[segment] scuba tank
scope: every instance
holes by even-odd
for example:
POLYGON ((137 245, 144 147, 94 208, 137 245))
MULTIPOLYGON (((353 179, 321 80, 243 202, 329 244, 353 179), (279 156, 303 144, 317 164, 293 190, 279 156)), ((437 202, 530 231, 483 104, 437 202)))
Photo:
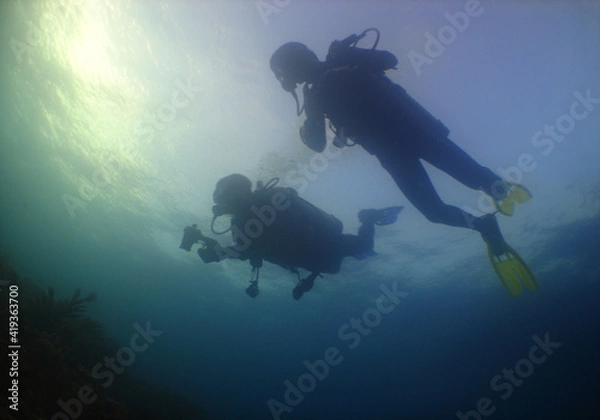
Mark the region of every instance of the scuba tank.
MULTIPOLYGON (((405 123, 415 128, 428 135, 440 138, 446 138, 450 131, 440 120, 436 118, 416 100, 408 94, 404 88, 388 79, 383 79, 382 83, 379 87, 384 94, 389 99, 389 103, 393 105, 393 109, 405 123)), ((326 61, 331 63, 332 68, 345 65, 347 61, 344 56, 344 52, 356 46, 359 41, 364 38, 369 31, 376 31, 376 39, 369 51, 374 51, 378 45, 380 34, 376 28, 370 28, 357 35, 354 34, 341 41, 333 41, 330 46, 326 61)), ((338 147, 352 146, 357 143, 349 143, 349 139, 344 132, 344 126, 336 128, 331 124, 331 118, 329 127, 335 134, 334 145, 338 147)), ((391 66, 388 68, 396 68, 391 66)))
MULTIPOLYGON (((307 240, 312 241, 317 245, 324 238, 334 237, 341 234, 343 230, 343 224, 339 219, 300 197, 293 188, 275 188, 280 178, 273 178, 265 184, 259 181, 254 192, 254 205, 258 207, 270 204, 273 194, 285 193, 290 205, 278 215, 276 225, 271 225, 271 229, 280 229, 280 231, 271 231, 269 235, 275 234, 281 237, 288 237, 299 234, 307 240)), ((300 278, 297 267, 287 265, 286 260, 270 260, 269 252, 250 259, 251 266, 250 283, 245 292, 254 299, 259 293, 259 275, 263 260, 262 257, 295 273, 298 277, 299 282, 305 280, 300 278)), ((313 271, 312 280, 317 276, 318 272, 313 271)), ((271 245, 278 247, 277 243, 271 245)))
POLYGON ((343 53, 345 49, 356 47, 359 41, 363 39, 369 32, 374 31, 376 34, 376 38, 373 44, 370 49, 370 51, 374 51, 376 49, 380 39, 380 31, 376 28, 372 27, 365 30, 359 35, 353 34, 349 36, 343 40, 334 40, 330 45, 326 58, 326 62, 334 63, 339 55, 343 53))
MULTIPOLYGON (((333 41, 330 45, 327 57, 326 58, 326 62, 331 62, 335 61, 335 56, 337 55, 345 49, 355 47, 359 41, 363 39, 369 32, 374 31, 376 34, 376 39, 370 49, 372 51, 376 50, 380 37, 380 31, 376 28, 372 27, 365 30, 360 35, 353 34, 341 41, 337 40, 333 41)), ((290 84, 285 84, 284 89, 291 94, 296 104, 297 116, 300 116, 304 110, 304 103, 301 107, 295 88, 296 88, 295 82, 290 84)))
MULTIPOLYGON (((355 48, 360 40, 361 41, 369 32, 375 32, 376 36, 375 40, 369 50, 370 51, 375 51, 378 45, 380 38, 380 32, 376 27, 372 27, 365 30, 358 35, 354 34, 351 35, 342 40, 334 40, 329 47, 325 62, 329 64, 329 70, 333 70, 338 67, 348 66, 347 60, 344 56, 344 53, 350 49, 355 48)), ((357 143, 347 136, 342 126, 336 129, 330 118, 329 123, 329 128, 334 134, 333 145, 339 148, 355 146, 357 143)))

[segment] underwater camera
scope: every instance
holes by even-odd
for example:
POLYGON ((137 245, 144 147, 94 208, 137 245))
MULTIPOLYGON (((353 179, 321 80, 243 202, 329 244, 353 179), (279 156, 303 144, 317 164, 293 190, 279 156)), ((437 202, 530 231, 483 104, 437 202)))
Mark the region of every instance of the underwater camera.
POLYGON ((191 251, 192 245, 197 242, 203 238, 202 232, 198 229, 196 224, 194 224, 185 228, 182 240, 179 248, 183 249, 187 251, 191 251))

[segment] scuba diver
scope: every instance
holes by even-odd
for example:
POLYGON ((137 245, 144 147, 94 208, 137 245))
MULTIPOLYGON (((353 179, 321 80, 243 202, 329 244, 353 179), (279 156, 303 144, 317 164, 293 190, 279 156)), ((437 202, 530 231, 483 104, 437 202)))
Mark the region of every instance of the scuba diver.
POLYGON ((395 222, 403 207, 399 206, 380 209, 361 210, 358 215, 361 224, 356 235, 342 234, 343 226, 341 221, 298 196, 297 192, 291 188, 276 187, 279 178, 274 178, 264 185, 260 181, 252 192, 252 182, 242 174, 232 174, 218 180, 213 196, 214 203, 211 229, 214 234, 232 233, 233 245, 223 247, 214 239, 206 236, 194 225, 185 228, 180 248, 189 251, 194 243, 201 241, 202 245, 196 252, 205 263, 217 262, 225 258, 232 258, 250 261, 252 268, 250 284, 245 293, 254 298, 259 294, 258 283, 259 270, 264 260, 290 270, 298 276, 298 283, 293 290, 293 297, 297 300, 313 287, 314 281, 322 273, 334 274, 339 272, 342 260, 347 256, 363 259, 374 254, 374 225, 386 226, 395 222), (232 215, 229 229, 219 232, 214 229, 215 220, 222 215, 232 215), (307 278, 300 279, 298 267, 312 272, 307 278))
POLYGON ((505 241, 500 231, 495 215, 498 211, 506 215, 512 215, 516 203, 522 203, 531 199, 531 194, 521 185, 504 181, 489 169, 480 165, 448 138, 449 130, 443 123, 434 117, 399 85, 389 79, 384 72, 395 68, 399 61, 391 52, 376 49, 379 39, 379 30, 370 28, 359 35, 354 34, 343 40, 331 42, 325 62, 321 62, 313 51, 303 44, 296 42, 285 43, 274 52, 270 60, 270 67, 284 90, 292 94, 296 102, 298 116, 304 111, 307 117, 299 131, 302 142, 315 152, 322 152, 327 145, 326 118, 334 135, 333 144, 338 147, 360 145, 369 153, 377 157, 383 168, 388 172, 407 199, 431 222, 473 229, 479 232, 487 245, 489 258, 495 271, 510 294, 517 295, 522 291, 521 281, 532 290, 537 289, 536 281, 524 261, 505 241), (493 199, 497 212, 476 217, 441 200, 420 160, 425 160, 471 189, 482 190, 493 199), (376 39, 371 49, 357 48, 357 43, 371 31, 376 32, 376 39), (298 84, 303 84, 304 105, 301 109, 295 90, 298 84))

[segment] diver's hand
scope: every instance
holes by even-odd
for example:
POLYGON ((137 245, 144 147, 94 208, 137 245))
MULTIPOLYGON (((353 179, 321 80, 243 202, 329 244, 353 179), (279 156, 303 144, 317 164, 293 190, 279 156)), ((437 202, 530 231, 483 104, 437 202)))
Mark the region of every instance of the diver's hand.
POLYGON ((307 119, 304 123, 300 128, 299 132, 302 142, 312 150, 318 153, 320 153, 324 151, 327 144, 325 135, 324 126, 321 128, 318 122, 307 119))
POLYGON ((215 250, 215 246, 205 246, 198 249, 198 254, 204 263, 218 262, 220 260, 215 250))
POLYGON ((300 128, 299 132, 302 142, 312 150, 319 153, 324 151, 327 142, 326 138, 325 115, 319 100, 317 90, 314 86, 311 90, 305 84, 304 101, 304 108, 306 116, 307 117, 303 124, 300 128))
POLYGON ((315 91, 311 90, 311 89, 308 83, 305 83, 303 87, 303 95, 305 103, 306 106, 306 101, 310 101, 309 102, 312 100, 313 92, 315 91))
POLYGON ((193 223, 193 225, 185 227, 183 237, 180 246, 180 248, 190 252, 192 245, 196 243, 204 237, 199 229, 197 229, 197 225, 193 223))
POLYGON ((299 132, 299 134, 301 139, 304 144, 306 144, 306 128, 304 124, 300 127, 299 132))

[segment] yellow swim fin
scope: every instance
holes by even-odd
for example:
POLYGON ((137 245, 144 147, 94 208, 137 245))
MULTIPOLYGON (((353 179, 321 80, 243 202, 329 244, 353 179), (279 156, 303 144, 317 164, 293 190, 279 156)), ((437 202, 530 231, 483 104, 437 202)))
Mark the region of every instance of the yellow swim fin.
POLYGON ((523 283, 529 290, 538 290, 538 285, 533 275, 524 261, 511 246, 506 245, 504 253, 498 256, 493 254, 488 245, 488 255, 491 263, 495 271, 505 288, 511 296, 517 296, 523 291, 523 283))
POLYGON ((494 204, 497 210, 502 214, 508 216, 512 216, 514 212, 515 205, 516 203, 521 204, 529 201, 532 197, 531 193, 523 186, 514 182, 506 181, 506 183, 509 187, 509 191, 507 197, 502 200, 494 200, 494 204))

